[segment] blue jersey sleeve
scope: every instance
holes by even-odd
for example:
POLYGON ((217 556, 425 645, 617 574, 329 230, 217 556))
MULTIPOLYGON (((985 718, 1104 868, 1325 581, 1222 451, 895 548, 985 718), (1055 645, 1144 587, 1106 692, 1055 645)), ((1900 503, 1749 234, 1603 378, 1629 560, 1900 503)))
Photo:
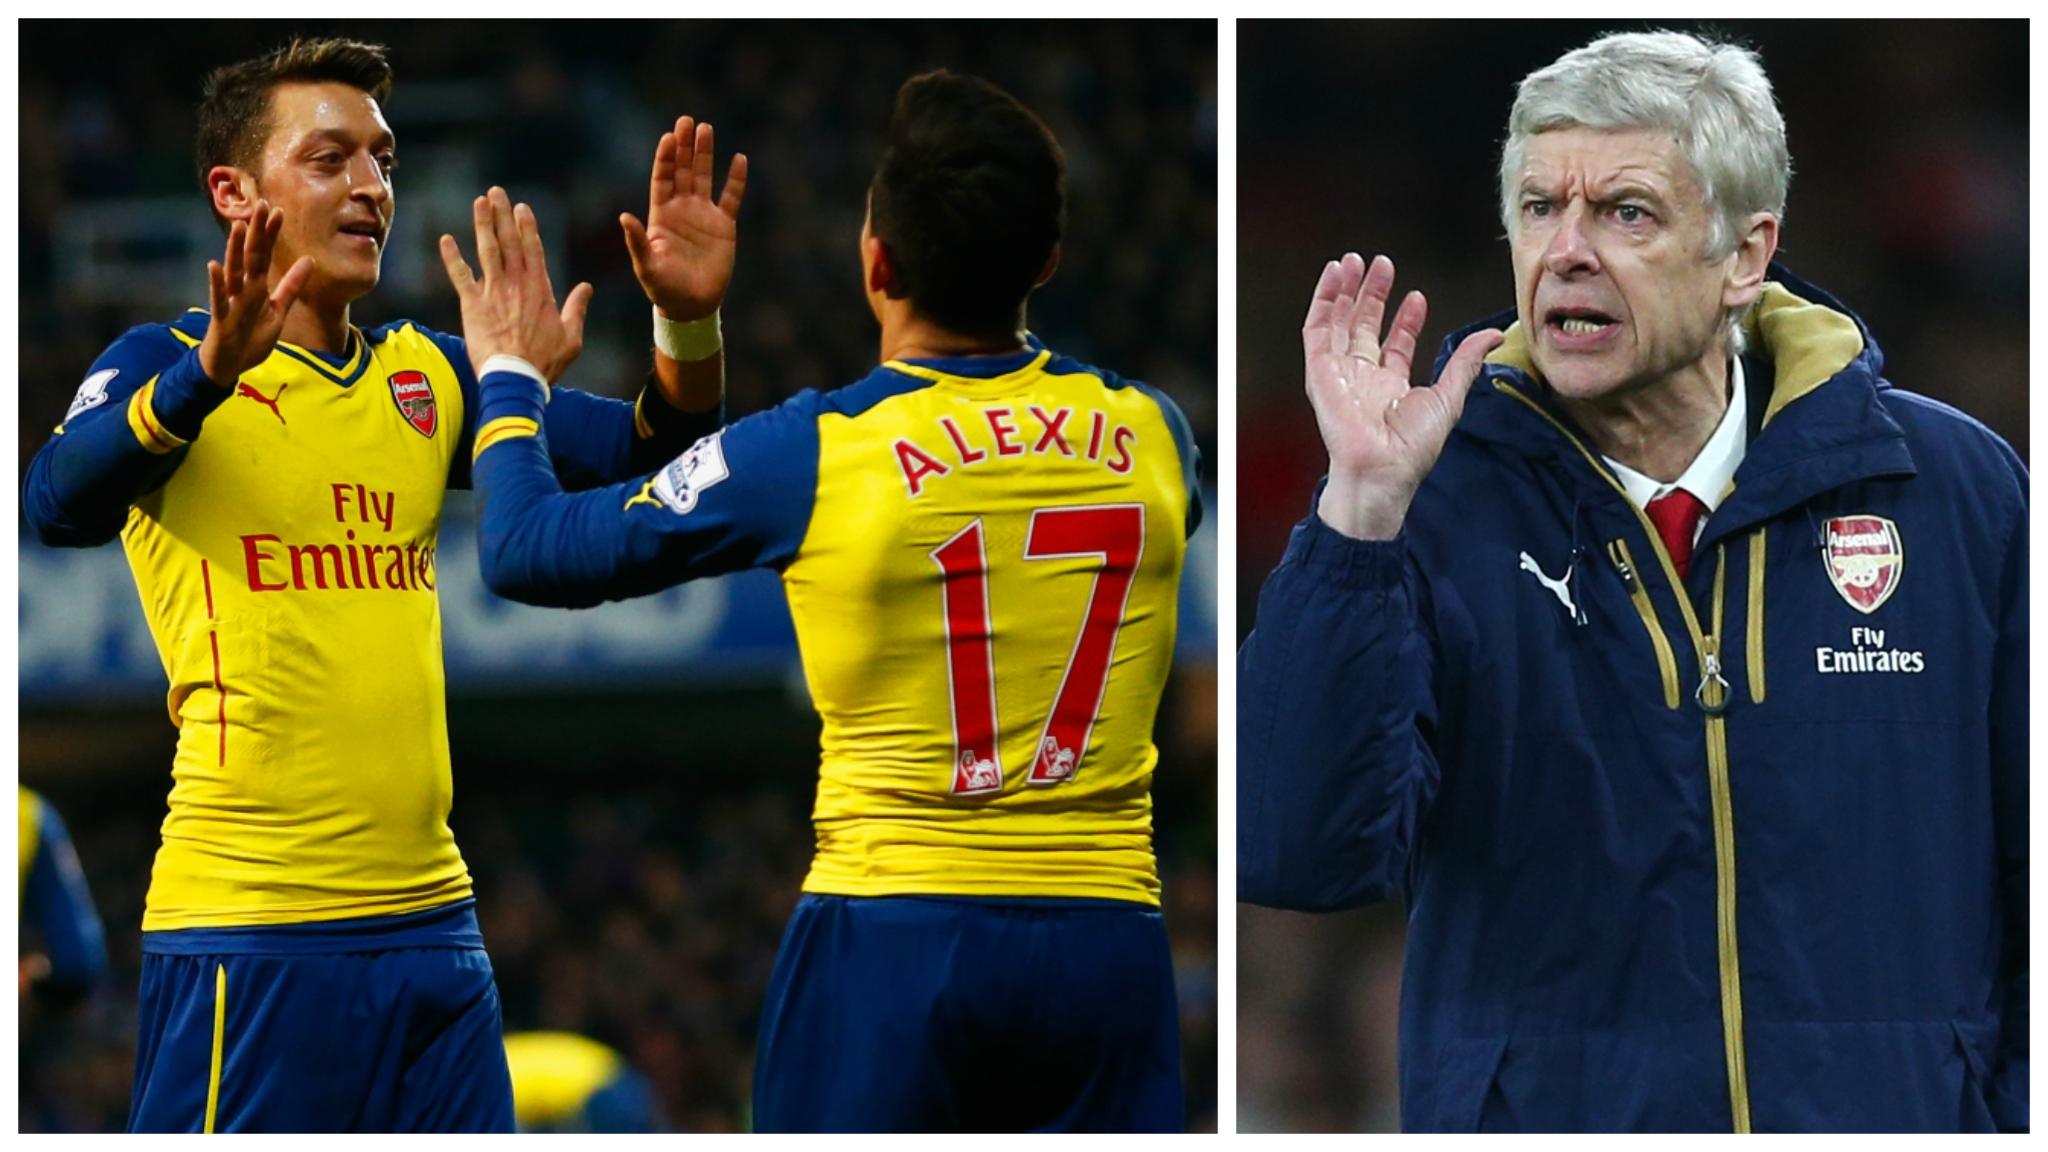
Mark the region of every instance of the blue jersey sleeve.
MULTIPOLYGON (((684 413, 669 406, 650 379, 631 403, 555 386, 544 410, 551 464, 564 487, 573 492, 645 475, 724 423, 723 405, 704 413, 684 413)), ((454 369, 463 392, 466 417, 449 478, 450 488, 470 488, 474 441, 482 405, 477 381, 464 341, 460 337, 421 329, 438 345, 454 369)))
POLYGON ((81 996, 94 990, 107 976, 107 956, 101 924, 95 912, 83 873, 65 827, 54 808, 46 803, 41 806, 37 850, 25 881, 23 914, 25 921, 39 931, 51 966, 45 984, 38 986, 43 995, 66 999, 81 996))
MULTIPOLYGON (((23 491, 24 518, 44 544, 85 548, 118 536, 131 504, 164 483, 183 460, 185 446, 199 435, 204 418, 232 394, 208 381, 200 367, 196 348, 187 348, 166 325, 148 325, 129 330, 94 362, 57 431, 31 461, 23 491)), ((179 324, 193 335, 204 335, 204 316, 194 313, 179 324)))
POLYGON ((753 567, 780 567, 794 557, 809 524, 816 489, 819 447, 815 421, 821 398, 809 392, 701 439, 649 477, 588 492, 565 493, 550 467, 547 441, 554 428, 542 422, 543 402, 538 382, 519 373, 501 372, 485 377, 474 473, 482 505, 479 545, 484 579, 498 594, 527 603, 571 608, 647 594, 688 580, 753 567))
POLYGON ((1428 625, 1427 588, 1403 541, 1369 542, 1344 538, 1312 515, 1295 529, 1283 559, 1260 592, 1257 624, 1239 653, 1238 848, 1239 898, 1253 903, 1309 911, 1327 911, 1387 898, 1404 891, 1419 829, 1438 789, 1440 771, 1430 738, 1435 726, 1434 669, 1438 663, 1428 625))

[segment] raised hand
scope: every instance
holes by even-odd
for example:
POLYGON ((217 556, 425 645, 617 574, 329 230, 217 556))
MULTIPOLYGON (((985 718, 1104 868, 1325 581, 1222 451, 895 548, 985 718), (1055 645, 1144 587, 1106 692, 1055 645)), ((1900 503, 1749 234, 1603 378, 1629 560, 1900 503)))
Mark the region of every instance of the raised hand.
POLYGON ((1390 259, 1376 256, 1369 267, 1355 252, 1325 266, 1303 328, 1307 391, 1330 459, 1329 477, 1317 513, 1334 530, 1357 539, 1392 539, 1398 532, 1415 492, 1439 456, 1486 355, 1502 342, 1503 333, 1489 328, 1463 340, 1433 387, 1410 387, 1412 363, 1428 306, 1421 292, 1409 292, 1402 302, 1382 343, 1382 326, 1395 275, 1390 259))
POLYGON ((267 281, 275 245, 285 219, 282 211, 260 199, 250 220, 232 222, 222 261, 208 261, 210 323, 198 352, 201 368, 209 380, 222 389, 232 389, 242 375, 267 359, 279 339, 285 318, 314 267, 311 257, 298 258, 272 289, 267 281))
POLYGON ((747 158, 743 153, 732 157, 722 195, 713 202, 713 126, 685 116, 658 143, 651 172, 648 215, 645 224, 628 212, 619 217, 634 271, 649 299, 671 320, 686 321, 704 318, 717 310, 731 281, 736 249, 738 214, 746 186, 747 158))
POLYGON ((535 216, 527 204, 513 205, 503 188, 494 187, 473 202, 473 217, 481 276, 472 273, 452 235, 440 237, 440 250, 445 269, 459 297, 465 342, 473 365, 481 376, 482 366, 492 355, 514 355, 534 365, 551 382, 556 381, 581 352, 584 322, 593 288, 580 282, 558 309, 535 216))

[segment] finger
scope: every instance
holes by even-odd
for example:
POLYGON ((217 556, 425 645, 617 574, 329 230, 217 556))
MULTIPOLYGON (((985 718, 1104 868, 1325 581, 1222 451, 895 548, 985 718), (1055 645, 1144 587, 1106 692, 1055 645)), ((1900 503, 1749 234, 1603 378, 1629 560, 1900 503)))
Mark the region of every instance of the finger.
POLYGON ((245 257, 246 225, 241 219, 231 222, 223 263, 223 273, 227 294, 231 298, 238 293, 242 282, 245 257))
POLYGON ((475 276, 461 255, 457 241, 450 235, 445 234, 440 237, 439 249, 446 273, 459 298, 467 299, 475 284, 475 276))
POLYGON ((312 258, 301 256, 287 271, 269 297, 269 303, 278 315, 288 312, 310 275, 314 265, 312 258))
POLYGON ((523 275, 525 268, 524 254, 509 195, 502 187, 494 186, 488 192, 493 227, 499 248, 499 254, 505 273, 515 278, 523 275))
POLYGON ((547 270, 544 248, 539 233, 537 220, 529 205, 520 202, 514 209, 514 220, 521 253, 522 266, 529 274, 537 276, 548 300, 552 301, 554 296, 547 270))
POLYGON ((567 298, 561 311, 561 316, 565 337, 572 347, 580 348, 582 341, 584 322, 594 290, 589 282, 581 282, 574 287, 567 298))
POLYGON ((1338 262, 1333 286, 1335 293, 1324 324, 1323 347, 1337 355, 1349 355, 1352 347, 1352 326, 1357 308, 1361 286, 1365 276, 1366 264, 1362 257, 1353 252, 1344 255, 1338 262))
POLYGON ((1348 252, 1339 260, 1339 295, 1355 297, 1365 277, 1368 263, 1357 252, 1348 252))
POLYGON ((731 161, 725 186, 719 202, 719 208, 729 218, 736 220, 746 188, 748 165, 746 154, 734 154, 731 161))
POLYGON ((709 122, 697 124, 692 165, 692 194, 710 201, 713 191, 713 172, 715 155, 713 126, 709 122))
POLYGON ((480 196, 473 201, 473 220, 479 259, 479 271, 482 281, 493 282, 503 275, 503 262, 492 217, 492 208, 488 197, 480 196))
POLYGON ((1420 291, 1411 291, 1403 299, 1396 313, 1384 347, 1382 365, 1399 373, 1404 380, 1410 376, 1420 334, 1427 316, 1427 301, 1420 291))
POLYGON ((245 264, 247 277, 253 283, 262 284, 267 276, 276 239, 281 232, 283 213, 281 209, 270 207, 265 203, 259 210, 255 224, 249 231, 246 242, 245 264))
POLYGON ((209 303, 208 312, 217 321, 227 309, 227 293, 224 270, 220 262, 210 260, 207 265, 209 303))
POLYGON ((1328 349, 1327 327, 1339 295, 1338 286, 1341 274, 1339 261, 1326 262, 1316 285, 1308 312, 1303 324, 1304 350, 1312 354, 1328 349))
POLYGON ((1368 267, 1348 326, 1350 338, 1350 354, 1377 364, 1381 358, 1380 338, 1385 312, 1385 305, 1394 283, 1394 265, 1386 256, 1376 256, 1368 267))
POLYGON ((643 224, 635 217, 628 212, 619 216, 630 260, 636 277, 644 279, 644 268, 651 256, 648 237, 643 224))
POLYGON ((673 133, 664 133, 658 142, 650 175, 649 203, 651 215, 654 206, 665 203, 675 195, 675 137, 673 133))
POLYGON ((675 167, 673 196, 687 197, 693 194, 695 146, 696 134, 694 117, 679 117, 674 127, 675 141, 672 156, 675 167))
POLYGON ((1504 334, 1498 329, 1486 329, 1468 335, 1460 344, 1434 384, 1429 389, 1411 391, 1409 399, 1418 391, 1435 396, 1440 402, 1446 422, 1446 434, 1449 424, 1454 424, 1462 412, 1470 387, 1482 369, 1485 357, 1504 342, 1504 334))

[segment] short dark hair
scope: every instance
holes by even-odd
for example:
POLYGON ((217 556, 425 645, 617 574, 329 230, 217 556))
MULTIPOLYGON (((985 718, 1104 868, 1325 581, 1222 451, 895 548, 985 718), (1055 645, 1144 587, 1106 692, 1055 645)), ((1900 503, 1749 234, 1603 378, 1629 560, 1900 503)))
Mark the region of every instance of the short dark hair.
POLYGON ((217 68, 205 78, 199 110, 196 155, 198 177, 204 187, 209 170, 218 165, 253 168, 270 133, 270 94, 279 84, 336 82, 359 88, 381 104, 386 100, 393 84, 393 74, 383 45, 338 38, 296 38, 260 57, 217 68))
POLYGON ((1065 212, 1065 162, 1062 150, 1045 123, 1013 97, 988 81, 941 70, 914 76, 898 90, 886 145, 870 189, 871 232, 888 246, 902 289, 918 313, 951 330, 978 336, 1013 331, 1020 310, 1061 237, 1065 212))

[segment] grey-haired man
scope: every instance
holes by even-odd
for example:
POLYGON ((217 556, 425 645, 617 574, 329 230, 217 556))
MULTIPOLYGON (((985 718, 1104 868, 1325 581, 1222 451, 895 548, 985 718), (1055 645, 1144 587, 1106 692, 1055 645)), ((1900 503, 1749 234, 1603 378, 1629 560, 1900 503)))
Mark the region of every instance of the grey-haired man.
POLYGON ((1401 897, 1411 919, 1402 1008, 1402 1122, 1413 1130, 1980 1130, 2027 1127, 2026 471, 2009 447, 1973 419, 1882 380, 1876 342, 1847 308, 1773 264, 1790 176, 1783 123, 1756 55, 1685 34, 1607 36, 1522 81, 1500 167, 1517 307, 1448 339, 1431 388, 1408 386, 1426 304, 1410 292, 1385 326, 1394 266, 1349 255, 1325 267, 1304 328, 1307 386, 1330 457, 1329 476, 1262 594, 1257 628, 1241 651, 1239 802, 1240 896, 1313 911, 1401 897))

